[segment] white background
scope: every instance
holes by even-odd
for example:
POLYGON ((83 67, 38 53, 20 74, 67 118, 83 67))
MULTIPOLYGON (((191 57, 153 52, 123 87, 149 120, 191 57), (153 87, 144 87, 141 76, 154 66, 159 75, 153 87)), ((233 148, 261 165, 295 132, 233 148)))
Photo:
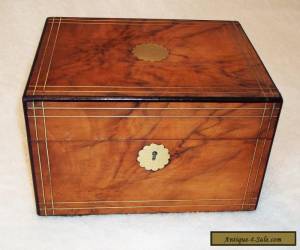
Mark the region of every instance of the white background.
MULTIPOLYGON (((139 249, 162 249, 166 250, 187 249, 209 249, 209 231, 214 230, 300 230, 300 225, 300 69, 300 0, 261 0, 235 1, 165 0, 133 1, 127 0, 61 1, 24 1, 0 0, 0 140, 0 249, 98 249, 139 249), (35 212, 34 199, 21 100, 21 96, 26 83, 46 16, 121 17, 206 19, 224 19, 240 21, 284 97, 284 105, 269 163, 258 209, 254 212, 198 213, 141 215, 120 215, 65 217, 38 217, 35 212)), ((256 249, 256 247, 241 247, 238 249, 256 249)))

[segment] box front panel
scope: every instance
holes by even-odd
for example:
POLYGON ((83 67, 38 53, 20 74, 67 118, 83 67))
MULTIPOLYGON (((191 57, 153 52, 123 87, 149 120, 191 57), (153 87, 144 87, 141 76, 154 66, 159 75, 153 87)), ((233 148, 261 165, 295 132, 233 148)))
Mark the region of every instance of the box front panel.
POLYGON ((57 215, 80 214, 158 212, 208 211, 249 210, 255 209, 281 104, 271 103, 173 103, 91 102, 37 102, 27 104, 28 121, 37 195, 38 212, 42 215, 57 215), (165 168, 157 171, 150 171, 141 167, 137 159, 140 150, 151 143, 162 144, 169 151, 170 159, 165 168))

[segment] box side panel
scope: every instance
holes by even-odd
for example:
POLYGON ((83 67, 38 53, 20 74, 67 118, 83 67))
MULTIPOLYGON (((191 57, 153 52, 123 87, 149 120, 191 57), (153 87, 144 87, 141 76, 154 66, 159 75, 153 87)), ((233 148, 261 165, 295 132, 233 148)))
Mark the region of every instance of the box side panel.
POLYGON ((43 215, 61 215, 115 213, 164 212, 199 211, 220 211, 251 210, 255 209, 258 196, 262 181, 281 104, 273 103, 135 103, 47 102, 30 102, 28 106, 28 116, 34 173, 37 187, 38 211, 43 215), (156 172, 150 172, 140 167, 137 158, 139 150, 151 143, 162 144, 170 151, 171 159, 166 168, 156 172))

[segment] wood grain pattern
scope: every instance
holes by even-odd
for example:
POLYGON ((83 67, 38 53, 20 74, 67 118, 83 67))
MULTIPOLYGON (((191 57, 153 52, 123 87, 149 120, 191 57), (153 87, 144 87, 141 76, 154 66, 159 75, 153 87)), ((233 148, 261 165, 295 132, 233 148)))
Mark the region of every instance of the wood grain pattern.
POLYGON ((35 172, 35 181, 37 185, 39 214, 44 215, 159 212, 251 210, 255 209, 276 123, 278 119, 280 104, 266 103, 148 103, 115 103, 79 102, 75 103, 65 102, 37 102, 28 104, 28 115, 35 172), (169 149, 171 156, 170 164, 162 170, 154 173, 147 171, 140 167, 136 159, 139 150, 150 143, 162 144, 169 149), (166 116, 171 115, 177 115, 174 119, 166 116), (160 116, 155 120, 152 115, 160 116))
POLYGON ((218 21, 189 21, 167 20, 92 19, 49 18, 46 23, 45 30, 26 92, 28 97, 41 96, 120 96, 156 96, 185 97, 189 96, 200 97, 279 97, 280 95, 238 22, 218 21), (168 48, 170 54, 166 59, 159 62, 146 62, 138 59, 132 54, 132 50, 136 45, 149 42, 156 43, 168 48))

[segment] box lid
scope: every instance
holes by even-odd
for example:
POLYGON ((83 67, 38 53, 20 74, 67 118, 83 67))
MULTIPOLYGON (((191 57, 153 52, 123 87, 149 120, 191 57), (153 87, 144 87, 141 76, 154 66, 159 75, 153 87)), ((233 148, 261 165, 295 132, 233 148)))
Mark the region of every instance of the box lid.
POLYGON ((24 95, 25 100, 141 100, 196 101, 281 101, 281 96, 239 23, 234 21, 161 20, 157 19, 108 19, 86 18, 65 18, 53 17, 47 18, 41 40, 24 95))

